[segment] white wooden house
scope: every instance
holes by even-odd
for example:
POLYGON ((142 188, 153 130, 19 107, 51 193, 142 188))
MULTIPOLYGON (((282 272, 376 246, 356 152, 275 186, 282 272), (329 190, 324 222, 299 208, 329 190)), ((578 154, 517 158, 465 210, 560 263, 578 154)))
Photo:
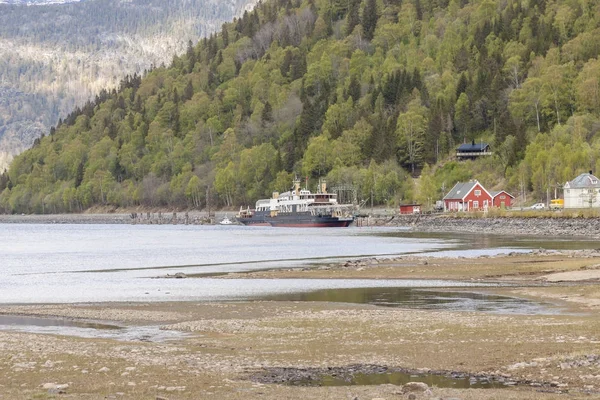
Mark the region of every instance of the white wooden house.
POLYGON ((571 181, 567 182, 564 186, 564 209, 583 208, 600 208, 600 180, 590 172, 588 173, 583 173, 571 181))

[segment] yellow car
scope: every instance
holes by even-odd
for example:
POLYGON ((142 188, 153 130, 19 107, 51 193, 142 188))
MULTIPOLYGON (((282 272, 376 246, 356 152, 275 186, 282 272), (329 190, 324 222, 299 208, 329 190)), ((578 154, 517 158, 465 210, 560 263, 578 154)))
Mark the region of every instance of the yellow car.
POLYGON ((550 209, 555 210, 560 210, 564 208, 564 200, 562 199, 552 199, 550 203, 550 209))

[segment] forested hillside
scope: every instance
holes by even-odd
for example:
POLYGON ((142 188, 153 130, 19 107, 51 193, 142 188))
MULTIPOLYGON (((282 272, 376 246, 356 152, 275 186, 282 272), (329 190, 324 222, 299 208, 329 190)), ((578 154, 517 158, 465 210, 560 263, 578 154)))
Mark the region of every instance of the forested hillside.
POLYGON ((0 2, 0 171, 4 170, 10 156, 30 147, 35 139, 45 133, 63 117, 105 88, 115 88, 123 76, 134 73, 141 74, 152 66, 170 62, 173 55, 185 51, 189 39, 195 41, 211 32, 219 29, 222 23, 242 14, 246 6, 252 7, 257 0, 172 0, 168 1, 156 0, 89 0, 81 2, 40 0, 36 1, 18 1, 0 2))
POLYGON ((516 194, 527 191, 540 198, 550 188, 573 178, 577 172, 600 169, 600 82, 599 1, 390 0, 268 0, 173 60, 169 68, 155 68, 144 77, 132 76, 122 82, 118 91, 103 92, 94 102, 74 112, 31 149, 16 158, 0 183, 0 205, 6 212, 49 212, 78 211, 94 205, 137 206, 204 207, 206 201, 223 206, 247 205, 275 190, 286 190, 294 175, 311 178, 326 177, 330 186, 354 185, 360 199, 389 204, 415 200, 429 203, 437 199, 458 180, 477 178, 490 188, 500 185, 516 194), (451 158, 457 144, 472 140, 490 142, 495 155, 475 162, 457 162, 451 158), (422 172, 416 188, 409 175, 422 172))

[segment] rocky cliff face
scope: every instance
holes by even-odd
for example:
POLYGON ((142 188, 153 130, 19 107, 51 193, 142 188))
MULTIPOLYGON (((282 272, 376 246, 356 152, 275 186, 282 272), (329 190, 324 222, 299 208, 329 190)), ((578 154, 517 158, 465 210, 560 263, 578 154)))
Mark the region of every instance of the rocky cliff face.
POLYGON ((44 134, 61 118, 102 90, 116 87, 121 79, 128 74, 142 74, 153 66, 170 63, 173 55, 184 52, 189 41, 195 42, 220 28, 221 24, 254 7, 258 0, 173 0, 169 1, 145 0, 118 1, 20 0, 0 0, 0 171, 4 169, 12 157, 32 145, 34 140, 44 134), (23 5, 45 5, 45 7, 28 7, 23 5))
POLYGON ((78 2, 82 0, 0 0, 0 4, 23 5, 31 6, 34 5, 43 5, 62 4, 78 2))

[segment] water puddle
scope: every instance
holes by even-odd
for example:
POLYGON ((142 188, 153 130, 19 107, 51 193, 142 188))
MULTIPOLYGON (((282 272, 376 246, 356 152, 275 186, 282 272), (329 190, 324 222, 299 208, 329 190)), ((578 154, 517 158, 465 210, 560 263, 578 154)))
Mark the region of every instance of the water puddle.
POLYGON ((319 368, 270 368, 258 371, 250 375, 250 380, 261 383, 282 384, 293 386, 322 386, 326 387, 335 386, 376 385, 388 384, 403 386, 410 382, 420 382, 425 383, 430 387, 464 389, 482 389, 499 388, 532 383, 515 381, 505 377, 490 375, 472 375, 460 372, 436 371, 425 373, 413 370, 373 365, 353 365, 345 367, 319 368))
POLYGON ((462 377, 451 377, 440 375, 418 375, 402 372, 387 372, 385 373, 374 373, 370 374, 358 373, 346 378, 328 375, 323 375, 320 380, 310 382, 313 387, 315 382, 317 386, 334 386, 375 385, 390 384, 400 386, 404 385, 410 382, 422 382, 431 387, 465 389, 471 388, 475 389, 490 388, 498 388, 503 386, 501 383, 484 379, 472 378, 468 376, 462 377))
POLYGON ((533 315, 549 315, 562 314, 563 310, 553 304, 536 302, 525 299, 474 292, 428 290, 409 288, 352 288, 350 289, 327 289, 304 293, 295 293, 267 296, 264 300, 293 301, 312 301, 369 304, 380 306, 416 309, 482 312, 502 314, 533 315))
POLYGON ((170 340, 180 339, 186 335, 185 333, 176 331, 163 330, 158 326, 123 326, 87 321, 82 321, 58 318, 47 318, 13 315, 0 315, 0 331, 14 331, 39 334, 51 334, 65 336, 72 336, 84 338, 95 338, 112 339, 122 341, 162 342, 170 340))

